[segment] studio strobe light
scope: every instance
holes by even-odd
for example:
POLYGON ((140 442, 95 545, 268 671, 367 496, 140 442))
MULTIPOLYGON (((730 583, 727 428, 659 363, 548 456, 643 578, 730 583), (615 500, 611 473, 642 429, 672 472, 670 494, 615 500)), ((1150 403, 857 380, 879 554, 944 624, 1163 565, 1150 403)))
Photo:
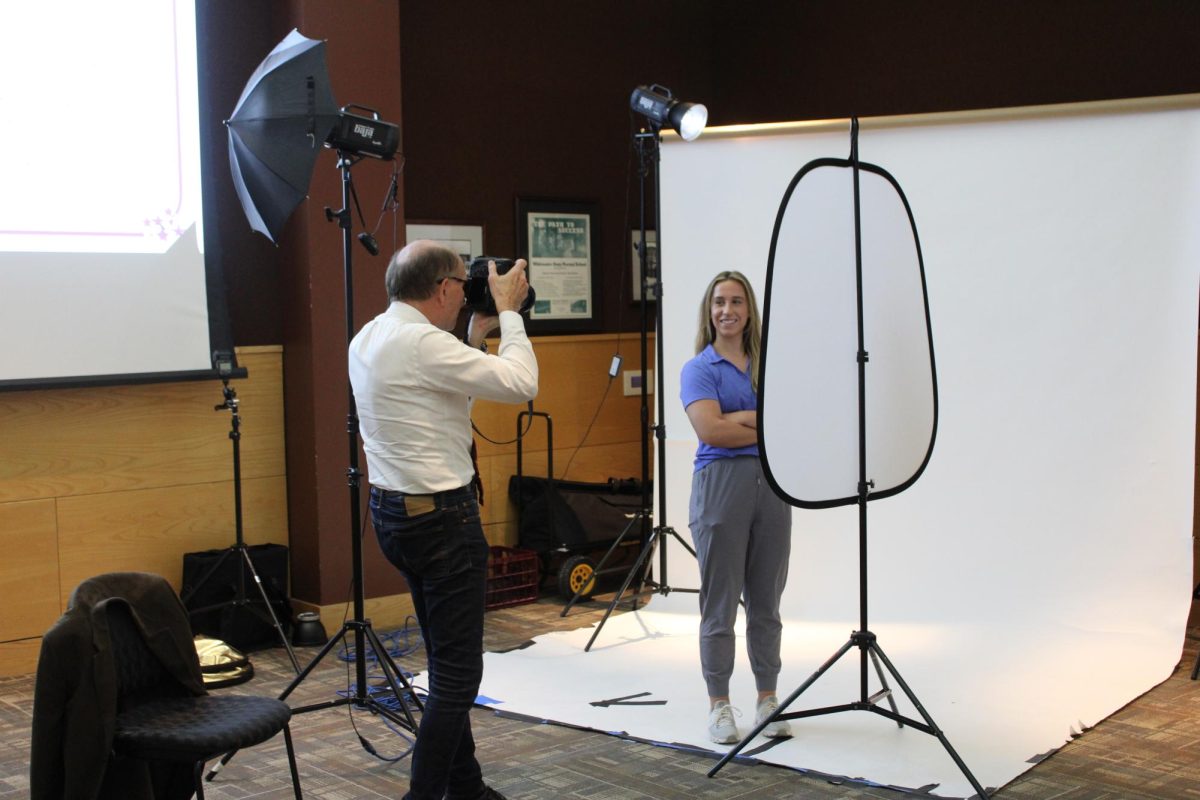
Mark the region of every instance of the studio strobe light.
MULTIPOLYGON (((678 101, 669 90, 656 84, 637 86, 630 98, 630 110, 644 117, 645 123, 633 137, 638 156, 640 245, 638 249, 642 278, 640 342, 642 366, 648 366, 649 303, 655 299, 656 363, 663 364, 664 331, 661 284, 658 278, 662 263, 661 208, 660 198, 661 180, 659 166, 662 127, 665 122, 686 141, 691 141, 700 135, 707 121, 707 109, 704 105, 678 101), (656 258, 649 258, 646 219, 646 187, 652 171, 658 239, 656 258)), ((634 593, 635 605, 642 585, 649 585, 664 596, 672 592, 699 593, 696 589, 672 588, 667 577, 667 537, 673 538, 695 558, 696 552, 666 521, 665 423, 663 370, 657 369, 658 424, 654 429, 658 442, 659 525, 650 530, 652 516, 650 466, 649 386, 644 379, 641 383, 641 421, 642 507, 613 543, 593 572, 599 574, 629 532, 640 522, 642 550, 585 647, 589 651, 608 619, 636 578, 639 589, 634 593), (648 577, 650 556, 657 547, 659 555, 659 571, 653 580, 648 577)), ((561 613, 563 617, 588 589, 591 582, 585 581, 561 613)))

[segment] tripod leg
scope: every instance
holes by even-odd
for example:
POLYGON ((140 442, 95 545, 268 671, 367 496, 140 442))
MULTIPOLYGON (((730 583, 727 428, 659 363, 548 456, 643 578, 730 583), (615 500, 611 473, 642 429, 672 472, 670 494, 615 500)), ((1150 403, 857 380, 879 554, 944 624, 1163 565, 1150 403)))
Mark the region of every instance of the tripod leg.
POLYGON ((366 627, 365 632, 368 639, 377 656, 380 668, 383 672, 391 690, 396 698, 410 731, 415 733, 418 726, 404 698, 404 693, 401 689, 401 684, 407 691, 418 710, 423 709, 410 683, 404 676, 389 654, 374 630, 370 627, 366 627))
POLYGON ((749 742, 770 724, 780 717, 789 706, 853 647, 857 644, 851 638, 814 673, 780 704, 776 711, 753 730, 731 750, 723 756, 720 760, 706 775, 711 778, 731 760, 741 752, 749 742))
MULTIPOLYGON (((886 675, 881 666, 877 655, 874 649, 867 649, 883 689, 887 694, 887 700, 893 713, 899 716, 899 712, 892 692, 886 679, 886 675)), ((904 724, 898 719, 896 719, 898 727, 903 728, 904 724)))
MULTIPOLYGON (((699 593, 699 589, 673 587, 668 584, 666 570, 666 560, 665 556, 666 550, 665 542, 660 542, 662 559, 661 568, 662 572, 657 583, 653 581, 648 581, 658 587, 659 593, 666 595, 672 592, 699 593)), ((692 557, 698 560, 698 555, 692 545, 687 542, 673 527, 660 527, 656 532, 660 539, 665 539, 668 534, 674 538, 692 557)), ((745 598, 739 598, 738 605, 745 609, 745 598)))
MULTIPOLYGON (((284 690, 277 699, 284 701, 316 667, 321 661, 340 641, 344 641, 348 628, 344 625, 341 630, 330 638, 314 658, 310 662, 284 690)), ((221 759, 213 766, 205 776, 205 780, 209 781, 213 780, 222 767, 229 763, 236 756, 237 750, 232 750, 223 755, 221 759)))
POLYGON ((980 797, 987 800, 989 796, 973 775, 944 734, 939 728, 876 642, 870 645, 872 653, 878 655, 901 688, 946 750, 980 797))
POLYGON ((585 647, 585 652, 589 652, 592 645, 610 616, 623 597, 626 591, 655 547, 656 537, 651 537, 647 541, 633 566, 627 575, 620 589, 610 604, 585 647))
POLYGON ((668 530, 671 534, 685 550, 691 554, 695 558, 699 558, 694 548, 685 540, 681 536, 674 528, 668 528, 668 530))
POLYGON ((301 668, 293 649, 280 623, 260 577, 246 548, 240 548, 243 559, 255 583, 262 598, 271 622, 277 633, 287 653, 295 672, 299 675, 301 668))
MULTIPOLYGON (((602 571, 609 559, 618 546, 622 543, 626 535, 632 528, 634 524, 642 519, 642 512, 638 511, 625 527, 610 547, 594 570, 593 575, 596 576, 602 571)), ((569 611, 580 598, 583 590, 587 588, 586 584, 579 588, 560 614, 560 617, 565 617, 569 611)))

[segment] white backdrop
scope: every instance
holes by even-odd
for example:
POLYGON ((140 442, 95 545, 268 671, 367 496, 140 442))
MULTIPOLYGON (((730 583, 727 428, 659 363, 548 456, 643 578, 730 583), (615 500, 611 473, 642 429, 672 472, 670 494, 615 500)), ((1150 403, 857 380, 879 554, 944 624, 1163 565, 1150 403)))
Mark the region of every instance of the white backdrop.
MULTIPOLYGON (((1000 787, 1067 740, 1167 677, 1179 660, 1189 602, 1200 236, 1200 97, 1169 110, 1059 109, 1001 119, 953 116, 902 126, 887 120, 863 120, 860 157, 885 169, 901 184, 913 209, 926 266, 940 399, 937 440, 926 472, 908 491, 869 505, 870 630, 981 784, 1000 787)), ((667 447, 667 520, 685 540, 694 436, 678 401, 678 375, 691 350, 702 291, 717 270, 740 268, 762 292, 775 209, 795 171, 813 158, 848 154, 848 124, 668 142, 662 157, 664 328, 667 447)), ((657 741, 717 749, 705 736, 706 697, 698 664, 696 595, 678 592, 652 600, 647 610, 611 618, 588 653, 589 629, 539 637, 536 646, 502 655, 488 654, 482 693, 503 709, 657 741), (591 705, 642 692, 662 706, 591 705)), ((791 694, 859 625, 857 507, 794 511, 793 550, 784 602, 785 630, 780 696, 791 694)), ((844 713, 793 721, 795 737, 758 756, 775 763, 911 788, 934 785, 938 796, 969 796, 972 788, 935 739, 871 714, 844 713)), ((796 710, 857 701, 858 655, 853 650, 791 707, 796 710)), ((677 589, 698 586, 695 560, 672 544, 666 582, 677 589)), ((753 710, 754 685, 741 644, 731 692, 735 704, 753 710)), ((786 358, 786 349, 773 340, 768 359, 786 358)), ((744 736, 753 724, 749 709, 739 725, 744 736)), ((901 713, 919 716, 902 698, 901 713)))
MULTIPOLYGON (((863 121, 859 156, 888 170, 903 187, 913 211, 925 259, 940 396, 939 431, 927 472, 908 492, 869 505, 872 620, 1013 625, 1023 628, 1051 621, 1091 629, 1182 633, 1189 600, 1196 377, 1197 303, 1200 249, 1200 112, 1193 108, 1135 113, 1046 114, 1023 118, 894 127, 863 121)), ((694 434, 678 401, 678 370, 692 352, 696 314, 705 284, 720 269, 741 268, 762 292, 771 228, 782 193, 796 170, 813 158, 848 154, 848 124, 832 131, 671 141, 663 148, 662 175, 666 420, 668 443, 668 519, 684 536, 694 434)), ((857 620, 857 510, 794 511, 794 554, 785 609, 799 619, 857 620)), ((1156 677, 1164 677, 1177 653, 1164 653, 1156 677)), ((671 568, 687 569, 689 556, 672 555, 671 568)), ((769 358, 787 359, 781 342, 774 342, 769 358)))

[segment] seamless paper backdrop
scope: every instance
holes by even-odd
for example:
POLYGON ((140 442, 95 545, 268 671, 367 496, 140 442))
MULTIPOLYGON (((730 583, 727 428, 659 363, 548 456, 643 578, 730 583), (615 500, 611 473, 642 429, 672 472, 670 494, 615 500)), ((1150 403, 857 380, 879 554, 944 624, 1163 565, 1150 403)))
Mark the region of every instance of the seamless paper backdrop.
MULTIPOLYGON (((1004 119, 959 115, 902 127, 888 120, 863 121, 859 156, 887 170, 902 185, 917 223, 926 269, 939 390, 939 432, 927 470, 907 492, 869 504, 869 625, 886 653, 983 786, 1001 786, 1049 752, 1167 677, 1179 658, 1189 604, 1200 239, 1200 97, 1166 110, 1056 109, 1004 119)), ((772 226, 785 187, 799 168, 814 158, 847 155, 849 125, 667 142, 662 155, 662 230, 658 232, 663 272, 667 522, 688 540, 687 513, 695 438, 678 400, 680 367, 690 357, 698 304, 717 270, 740 268, 762 293, 772 226)), ((588 654, 582 650, 592 631, 551 634, 522 650, 487 657, 483 692, 507 710, 658 741, 721 749, 707 741, 694 594, 674 593, 653 598, 647 610, 611 618, 588 654), (590 705, 641 692, 666 703, 654 706, 590 705)), ((780 692, 788 696, 859 626, 857 507, 795 511, 780 692)), ((774 763, 913 788, 935 784, 937 796, 968 796, 972 789, 935 738, 870 714, 854 712, 792 721, 795 737, 759 756, 774 763)), ((858 700, 858 654, 852 651, 795 703, 793 711, 858 700)), ((665 582, 676 589, 698 587, 695 560, 671 543, 665 582)), ((755 690, 742 643, 731 689, 735 704, 751 710, 755 690)), ((788 370, 788 349, 774 328, 767 370, 788 370)), ((788 317, 775 310, 772 325, 788 325, 788 317)), ((901 697, 901 713, 917 716, 901 697)))
MULTIPOLYGON (((1196 385, 1197 290, 1200 273, 1200 111, 1181 110, 1049 114, 1003 120, 890 127, 863 122, 859 156, 890 171, 906 192, 922 242, 938 374, 940 413, 937 441, 924 476, 906 493, 869 504, 872 625, 883 636, 887 621, 1020 625, 1062 624, 1097 630, 1183 630, 1189 599, 1196 385)), ((667 520, 685 534, 693 433, 678 401, 679 367, 691 356, 696 312, 706 283, 719 269, 740 268, 762 293, 771 228, 782 193, 796 170, 813 158, 848 153, 848 125, 841 131, 670 141, 663 149, 661 255, 664 273, 666 428, 669 442, 667 520)), ((794 511, 794 550, 785 610, 796 618, 857 620, 857 510, 794 511)), ((777 315, 767 370, 786 369, 788 354, 777 315)), ((1164 678, 1179 652, 1166 653, 1147 682, 1164 678)), ((672 567, 686 568, 687 554, 672 555, 672 567)))

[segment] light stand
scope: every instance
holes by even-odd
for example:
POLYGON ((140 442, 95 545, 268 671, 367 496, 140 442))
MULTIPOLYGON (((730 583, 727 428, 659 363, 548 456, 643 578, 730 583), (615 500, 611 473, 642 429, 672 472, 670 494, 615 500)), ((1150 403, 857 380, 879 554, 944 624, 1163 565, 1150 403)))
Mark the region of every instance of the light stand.
POLYGON ((231 352, 226 361, 221 354, 215 354, 214 359, 223 384, 224 402, 213 407, 216 412, 226 409, 231 411, 231 429, 228 436, 232 442, 235 519, 235 543, 224 551, 186 592, 181 599, 191 616, 219 609, 229 608, 233 619, 241 610, 248 611, 273 626, 287 652, 294 670, 299 673, 300 667, 288 638, 279 621, 244 541, 240 460, 240 428, 239 403, 235 391, 229 383, 233 362, 231 352), (197 608, 188 607, 188 602, 219 570, 229 557, 241 560, 245 566, 235 565, 236 579, 234 597, 226 601, 197 608), (248 569, 261 596, 265 612, 246 596, 245 576, 248 569))
MULTIPOLYGON (((607 560, 639 518, 643 547, 584 649, 588 652, 611 615, 635 579, 639 582, 634 594, 634 609, 643 585, 650 585, 656 594, 666 595, 673 591, 698 593, 697 589, 672 588, 668 580, 667 540, 671 536, 695 558, 697 553, 666 521, 666 467, 663 359, 664 337, 662 287, 659 266, 662 262, 660 170, 661 125, 666 120, 688 141, 698 136, 707 118, 705 107, 676 101, 667 90, 656 85, 636 88, 631 98, 631 108, 647 117, 647 125, 634 136, 638 157, 641 244, 638 248, 642 281, 641 324, 640 338, 642 370, 641 409, 642 506, 637 516, 620 534, 595 570, 598 575, 607 560), (650 480, 650 430, 647 372, 648 367, 649 303, 655 299, 657 424, 653 428, 657 441, 657 475, 659 524, 650 531, 652 515, 650 480), (646 181, 653 170, 657 259, 648 258, 646 216, 646 181), (659 555, 658 581, 649 578, 644 568, 656 547, 659 555)), ((589 586, 585 582, 564 610, 563 615, 589 586)))
MULTIPOLYGON (((418 726, 405 698, 407 692, 413 705, 419 712, 422 707, 411 686, 388 652, 365 615, 361 536, 362 526, 358 448, 359 424, 353 392, 348 383, 347 431, 349 446, 348 484, 350 497, 350 520, 353 614, 327 642, 312 660, 277 698, 284 701, 351 631, 354 635, 354 652, 356 683, 354 695, 293 708, 291 713, 296 714, 348 705, 377 714, 415 734, 418 726), (390 690, 402 713, 398 714, 369 693, 367 683, 367 643, 371 647, 390 690)), ((359 160, 338 150, 338 165, 342 179, 342 208, 336 212, 326 207, 325 212, 328 221, 337 220, 342 231, 345 284, 345 311, 348 347, 354 335, 352 276, 352 221, 350 207, 352 188, 351 168, 359 160)), ((226 754, 205 777, 210 781, 237 751, 226 754)), ((366 749, 366 743, 360 735, 360 740, 366 749)))
POLYGON ((880 647, 876 636, 868 628, 867 559, 867 505, 875 482, 867 479, 866 365, 869 359, 864 340, 863 275, 858 147, 858 121, 855 117, 851 127, 851 162, 853 177, 857 307, 858 473, 857 497, 859 528, 859 587, 860 625, 843 646, 780 704, 776 711, 760 723, 707 773, 712 778, 772 722, 850 711, 867 711, 892 719, 901 727, 906 725, 937 738, 980 797, 987 800, 988 793, 979 783, 880 647), (858 700, 839 705, 786 713, 787 708, 840 659, 856 646, 860 653, 860 694, 858 700), (922 722, 900 714, 880 662, 892 676, 922 717, 922 722), (882 689, 872 694, 868 693, 869 659, 882 683, 882 689), (878 703, 886 698, 891 710, 879 708, 878 703))
MULTIPOLYGON (((349 465, 347 472, 349 490, 353 608, 353 618, 343 622, 341 629, 331 637, 310 663, 282 693, 278 699, 284 700, 337 644, 353 631, 356 675, 356 686, 354 696, 293 708, 293 714, 350 704, 383 716, 414 733, 418 727, 403 695, 408 692, 418 711, 421 706, 407 681, 376 634, 370 621, 365 618, 361 536, 362 522, 358 449, 359 424, 353 392, 347 381, 348 391, 347 429, 349 448, 349 465), (399 714, 379 702, 367 690, 367 643, 373 650, 390 689, 403 713, 399 714)), ((359 160, 338 149, 338 165, 342 179, 342 207, 338 212, 325 208, 327 221, 337 220, 342 231, 345 284, 345 311, 348 347, 354 335, 352 273, 352 221, 350 207, 352 188, 351 168, 359 160)))

